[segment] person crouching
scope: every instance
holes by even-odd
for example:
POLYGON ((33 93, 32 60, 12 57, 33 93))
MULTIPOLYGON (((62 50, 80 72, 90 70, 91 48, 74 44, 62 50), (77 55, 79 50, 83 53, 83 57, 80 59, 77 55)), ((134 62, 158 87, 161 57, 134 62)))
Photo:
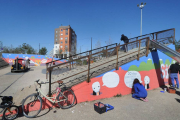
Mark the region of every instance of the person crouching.
POLYGON ((147 102, 148 101, 146 97, 147 97, 147 92, 144 86, 140 83, 138 79, 136 79, 138 78, 134 79, 132 91, 133 92, 132 97, 136 99, 141 100, 145 102, 147 102))

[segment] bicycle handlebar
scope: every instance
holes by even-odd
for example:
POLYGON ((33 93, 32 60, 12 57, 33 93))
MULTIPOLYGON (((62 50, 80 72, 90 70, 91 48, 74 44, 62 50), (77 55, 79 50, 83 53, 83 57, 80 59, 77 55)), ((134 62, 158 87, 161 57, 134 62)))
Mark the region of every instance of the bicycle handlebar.
POLYGON ((50 82, 45 82, 41 81, 41 83, 39 83, 40 79, 39 79, 35 81, 38 85, 40 85, 41 88, 41 84, 45 84, 50 82))

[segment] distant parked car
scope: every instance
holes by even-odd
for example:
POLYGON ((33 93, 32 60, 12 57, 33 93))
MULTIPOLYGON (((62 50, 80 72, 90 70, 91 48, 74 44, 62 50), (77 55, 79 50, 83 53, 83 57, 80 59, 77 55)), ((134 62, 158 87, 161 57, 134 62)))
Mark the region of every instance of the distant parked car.
POLYGON ((11 72, 25 71, 26 71, 30 68, 28 68, 29 64, 29 60, 27 59, 28 60, 20 58, 16 58, 14 63, 11 67, 11 72))

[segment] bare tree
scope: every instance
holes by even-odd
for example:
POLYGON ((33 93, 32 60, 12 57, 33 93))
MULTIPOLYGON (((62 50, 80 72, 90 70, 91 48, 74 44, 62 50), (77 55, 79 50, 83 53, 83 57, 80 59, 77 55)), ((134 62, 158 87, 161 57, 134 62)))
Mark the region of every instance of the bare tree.
MULTIPOLYGON (((95 45, 95 49, 100 48, 101 47, 101 43, 99 39, 95 45)), ((99 49, 95 52, 100 52, 102 50, 99 49)))
POLYGON ((106 44, 107 46, 113 44, 113 42, 111 38, 108 38, 110 39, 106 41, 106 44))

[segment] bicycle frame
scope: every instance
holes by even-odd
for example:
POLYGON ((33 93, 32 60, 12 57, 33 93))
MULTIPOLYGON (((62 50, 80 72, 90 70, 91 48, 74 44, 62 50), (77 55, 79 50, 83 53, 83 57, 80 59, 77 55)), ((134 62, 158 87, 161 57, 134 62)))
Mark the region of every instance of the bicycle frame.
POLYGON ((10 105, 5 105, 5 107, 1 107, 2 106, 4 105, 0 105, 0 108, 2 108, 2 110, 0 112, 0 116, 2 116, 1 113, 3 113, 3 112, 6 108, 12 115, 13 112, 8 108, 11 107, 12 104, 8 104, 10 105))
POLYGON ((67 100, 67 97, 63 95, 63 93, 58 89, 56 89, 56 95, 53 97, 49 97, 43 93, 41 89, 39 88, 37 88, 37 92, 39 93, 48 100, 53 103, 57 103, 62 101, 67 100), (65 97, 65 99, 61 99, 59 102, 56 98, 58 93, 62 94, 61 95, 65 97))

